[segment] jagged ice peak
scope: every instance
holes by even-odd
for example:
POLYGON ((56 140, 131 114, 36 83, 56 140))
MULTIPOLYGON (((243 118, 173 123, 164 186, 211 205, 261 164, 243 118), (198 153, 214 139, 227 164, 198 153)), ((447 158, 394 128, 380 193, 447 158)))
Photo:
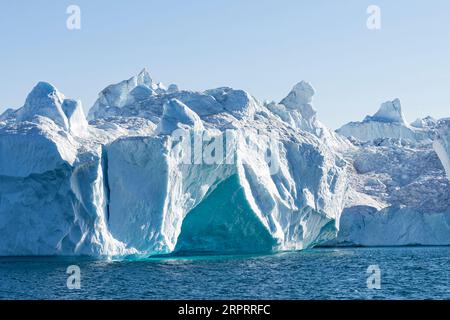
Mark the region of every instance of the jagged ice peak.
POLYGON ((407 126, 407 123, 403 113, 400 100, 398 98, 393 100, 382 103, 378 111, 372 116, 366 117, 365 121, 373 121, 388 122, 399 123, 407 126))

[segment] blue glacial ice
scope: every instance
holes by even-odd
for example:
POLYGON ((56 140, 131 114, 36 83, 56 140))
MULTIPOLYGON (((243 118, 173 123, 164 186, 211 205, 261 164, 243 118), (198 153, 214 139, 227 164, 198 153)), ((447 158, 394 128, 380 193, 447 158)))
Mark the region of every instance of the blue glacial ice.
POLYGON ((304 82, 299 83, 282 103, 263 104, 246 92, 225 87, 199 92, 181 90, 173 84, 167 89, 162 83, 154 83, 147 71, 143 71, 136 76, 106 88, 89 112, 87 121, 80 102, 68 99, 52 85, 42 82, 33 89, 22 108, 7 111, 0 118, 0 255, 82 255, 103 256, 137 254, 160 254, 176 252, 264 252, 305 249, 336 237, 348 187, 347 164, 339 150, 352 146, 350 142, 328 129, 317 120, 312 104, 312 87, 304 82), (193 141, 194 151, 185 145, 193 141))
POLYGON ((155 255, 173 253, 185 254, 254 253, 304 249, 319 245, 450 245, 450 138, 448 120, 435 120, 430 117, 407 123, 399 99, 382 104, 379 111, 360 122, 352 122, 334 132, 321 123, 313 106, 315 91, 310 83, 301 80, 281 102, 261 102, 245 91, 224 87, 198 92, 154 82, 148 71, 144 70, 136 76, 105 88, 86 117, 80 101, 68 99, 51 84, 41 82, 30 92, 22 108, 6 110, 0 117, 0 255, 69 255, 120 256, 132 254, 155 255))

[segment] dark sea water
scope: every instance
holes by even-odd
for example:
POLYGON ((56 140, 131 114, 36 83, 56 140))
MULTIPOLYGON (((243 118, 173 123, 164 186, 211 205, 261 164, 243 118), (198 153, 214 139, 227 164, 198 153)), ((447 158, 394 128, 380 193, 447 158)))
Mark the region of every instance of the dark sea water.
POLYGON ((403 247, 401 248, 368 248, 316 249, 307 251, 258 256, 221 256, 199 257, 156 258, 135 261, 98 261, 76 258, 0 258, 0 299, 450 299, 450 247, 403 247), (66 284, 68 276, 66 270, 69 265, 79 265, 81 272, 81 288, 69 290, 66 284), (378 265, 381 272, 381 289, 367 289, 367 268, 371 265, 378 265))

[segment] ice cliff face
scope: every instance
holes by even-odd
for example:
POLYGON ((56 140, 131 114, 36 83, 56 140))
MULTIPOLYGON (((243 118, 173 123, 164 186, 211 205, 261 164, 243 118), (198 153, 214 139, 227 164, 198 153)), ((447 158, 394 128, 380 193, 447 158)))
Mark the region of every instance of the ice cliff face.
POLYGON ((334 245, 359 245, 368 246, 389 245, 450 245, 450 183, 443 168, 448 168, 448 138, 443 120, 437 121, 431 118, 420 119, 409 125, 402 114, 399 100, 383 104, 374 117, 368 117, 362 122, 349 124, 336 131, 350 138, 355 147, 344 152, 344 157, 353 165, 349 167, 349 190, 344 211, 341 220, 341 227, 337 238, 328 244, 334 245))
POLYGON ((331 239, 336 235, 347 189, 346 163, 336 150, 347 142, 317 121, 311 100, 314 91, 308 83, 299 83, 280 104, 263 105, 245 91, 221 88, 200 92, 184 91, 172 84, 167 90, 164 85, 154 83, 146 70, 133 78, 105 88, 90 111, 88 124, 79 102, 67 99, 52 85, 41 82, 33 89, 22 108, 7 111, 0 118, 0 255, 69 255, 80 254, 95 255, 157 254, 176 252, 265 252, 306 248, 331 239))
POLYGON ((435 151, 439 157, 447 173, 448 178, 450 179, 450 119, 440 120, 440 124, 438 130, 438 139, 436 139, 433 146, 435 151))

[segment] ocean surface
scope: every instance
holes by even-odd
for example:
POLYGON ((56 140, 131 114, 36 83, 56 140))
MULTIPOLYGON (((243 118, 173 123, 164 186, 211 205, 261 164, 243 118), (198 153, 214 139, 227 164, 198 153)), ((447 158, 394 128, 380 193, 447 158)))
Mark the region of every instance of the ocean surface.
POLYGON ((10 258, 0 258, 0 299, 450 299, 450 247, 401 247, 399 248, 373 248, 315 249, 306 251, 254 256, 163 257, 146 259, 135 261, 98 261, 81 258, 36 258, 32 257, 10 258), (69 265, 77 265, 80 269, 80 289, 68 289, 67 280, 69 276, 66 272, 69 265), (370 265, 378 265, 380 272, 380 289, 369 289, 367 283, 370 276, 366 271, 370 265))

